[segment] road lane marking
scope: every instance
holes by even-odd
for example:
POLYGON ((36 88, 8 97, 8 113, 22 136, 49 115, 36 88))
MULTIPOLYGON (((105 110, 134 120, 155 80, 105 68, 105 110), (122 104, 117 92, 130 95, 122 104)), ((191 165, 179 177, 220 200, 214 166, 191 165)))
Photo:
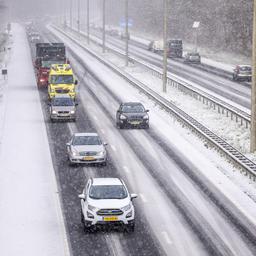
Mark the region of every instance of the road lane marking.
POLYGON ((145 196, 141 193, 140 192, 139 196, 144 203, 147 203, 148 201, 145 196))
POLYGON ((92 117, 97 121, 98 121, 98 118, 95 116, 92 117))
POLYGON ((105 132, 102 128, 101 130, 101 133, 104 134, 105 134, 105 132))
POLYGON ((170 238, 167 232, 165 231, 163 231, 161 232, 164 238, 167 243, 168 244, 172 244, 173 243, 170 238))

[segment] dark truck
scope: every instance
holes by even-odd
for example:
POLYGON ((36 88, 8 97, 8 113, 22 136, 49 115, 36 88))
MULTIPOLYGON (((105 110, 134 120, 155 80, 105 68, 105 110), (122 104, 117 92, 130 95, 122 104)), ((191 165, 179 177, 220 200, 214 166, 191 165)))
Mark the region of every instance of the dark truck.
POLYGON ((36 53, 35 66, 37 73, 37 84, 39 88, 46 87, 47 87, 48 83, 48 78, 50 69, 52 64, 63 64, 68 63, 66 56, 65 45, 62 43, 37 43, 36 46, 36 53))
POLYGON ((168 57, 173 58, 171 57, 182 58, 183 52, 183 44, 181 39, 169 39, 167 42, 167 51, 168 57))

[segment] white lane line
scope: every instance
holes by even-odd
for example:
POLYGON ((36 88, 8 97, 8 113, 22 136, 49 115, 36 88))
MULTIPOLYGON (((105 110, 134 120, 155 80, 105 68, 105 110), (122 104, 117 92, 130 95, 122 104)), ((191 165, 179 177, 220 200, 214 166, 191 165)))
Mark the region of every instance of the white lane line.
POLYGON ((130 169, 126 166, 123 166, 123 168, 126 173, 130 173, 130 169))
POLYGON ((113 145, 111 145, 111 147, 113 151, 117 151, 116 147, 113 145))
POLYGON ((173 243, 170 238, 167 232, 165 231, 163 231, 161 232, 163 236, 167 243, 168 244, 172 244, 173 243))
POLYGON ((141 193, 140 192, 139 196, 144 203, 147 203, 148 201, 145 196, 141 193))
POLYGON ((93 116, 93 117, 97 122, 98 120, 97 116, 93 116))
POLYGON ((104 134, 105 134, 105 132, 102 128, 101 130, 101 133, 104 134))

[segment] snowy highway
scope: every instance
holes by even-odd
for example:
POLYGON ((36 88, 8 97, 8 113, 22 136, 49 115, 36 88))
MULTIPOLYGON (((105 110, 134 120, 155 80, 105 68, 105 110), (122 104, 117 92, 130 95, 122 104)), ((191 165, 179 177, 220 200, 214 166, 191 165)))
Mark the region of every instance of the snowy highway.
MULTIPOLYGON (((1 211, 0 216, 2 228, 0 234, 0 255, 15 255, 22 248, 24 255, 35 255, 34 248, 24 239, 25 246, 21 243, 12 244, 12 234, 23 236, 23 228, 29 233, 28 228, 30 214, 36 214, 41 221, 45 219, 54 224, 44 229, 42 224, 36 235, 37 226, 30 227, 32 232, 28 240, 33 236, 35 240, 49 236, 38 248, 43 250, 36 255, 115 255, 143 255, 147 256, 168 255, 182 256, 195 255, 251 256, 256 255, 256 202, 241 189, 239 182, 235 183, 220 170, 224 169, 231 173, 236 169, 216 152, 205 146, 203 142, 176 122, 174 118, 157 106, 154 102, 97 60, 63 34, 54 29, 42 28, 40 32, 45 42, 64 42, 68 49, 68 57, 78 79, 78 113, 76 122, 50 122, 47 89, 38 90, 32 65, 36 45, 30 44, 32 54, 31 58, 25 30, 21 25, 16 24, 13 31, 14 47, 9 64, 12 72, 4 91, 4 102, 0 102, 0 111, 9 116, 2 120, 4 127, 1 131, 0 157, 1 183, 1 211), (134 200, 136 212, 136 224, 134 234, 114 229, 105 229, 90 233, 84 233, 80 215, 80 201, 78 197, 90 177, 120 177, 125 181, 131 193, 138 193, 138 198, 134 200), (87 165, 70 166, 67 155, 66 144, 74 132, 97 132, 105 143, 107 141, 108 161, 107 166, 87 165), (115 114, 120 102, 135 101, 141 102, 149 110, 150 126, 149 130, 139 129, 120 130, 116 126, 115 114), (38 202, 34 194, 41 193, 42 208, 39 212, 32 211, 29 204, 24 209, 17 194, 21 193, 23 187, 32 188, 21 196, 35 206, 38 202), (17 73, 22 79, 16 85, 15 70, 21 63, 26 73, 17 73), (20 201, 14 215, 11 205, 6 208, 7 201, 20 201), (13 162, 12 154, 18 157, 22 150, 23 155, 19 157, 17 163, 13 162), (23 217, 24 222, 20 226, 16 216, 23 217), (19 128, 18 136, 11 136, 18 133, 13 130, 19 128), (12 114, 16 111, 21 120, 12 114), (29 157, 38 156, 31 162, 29 157), (43 247, 50 249, 44 254, 43 247), (17 172, 19 165, 23 173, 17 172), (23 147, 29 141, 30 147, 23 147), (19 233, 15 234, 17 224, 19 233), (54 210, 57 206, 58 214, 54 210)), ((180 73, 180 64, 171 62, 171 71, 203 86, 208 81, 209 88, 245 106, 249 103, 249 88, 198 70, 188 66, 180 73), (240 100, 238 96, 230 96, 240 94, 244 99, 240 100), (216 86, 221 87, 220 91, 216 91, 216 86), (233 90, 234 84, 239 90, 233 90)), ((138 56, 153 59, 155 64, 159 65, 160 57, 131 46, 138 56)), ((15 241, 23 241, 16 237, 15 241)), ((114 42, 119 40, 110 39, 114 42)))
MULTIPOLYGON (((151 255, 153 248, 162 256, 160 249, 167 254, 186 255, 188 250, 184 250, 184 242, 189 247, 189 251, 195 255, 254 255, 254 237, 249 238, 240 234, 249 232, 253 236, 253 230, 247 230, 246 223, 241 223, 237 218, 241 213, 234 206, 213 184, 209 185, 207 180, 201 177, 202 167, 187 157, 185 152, 194 152, 196 149, 185 143, 176 130, 171 130, 170 123, 166 124, 166 114, 153 107, 151 102, 122 80, 112 73, 109 77, 109 71, 94 60, 79 47, 56 31, 55 33, 72 50, 69 56, 80 82, 80 105, 83 109, 83 115, 87 119, 83 123, 91 124, 90 129, 95 130, 109 143, 110 158, 113 166, 109 175, 119 175, 127 181, 132 190, 140 195, 136 203, 139 221, 136 225, 136 231, 148 234, 147 240, 151 238, 155 243, 150 242, 154 247, 149 250, 147 246, 136 248, 137 243, 132 246, 140 251, 142 255, 151 255), (140 130, 134 130, 120 131, 115 129, 115 112, 120 102, 128 100, 141 101, 151 109, 150 114, 151 129, 147 132, 140 130), (86 72, 85 67, 81 61, 92 67, 96 70, 101 69, 100 76, 96 73, 92 76, 86 72), (225 210, 216 204, 215 200, 222 201, 225 206, 225 210), (212 199, 205 191, 216 194, 212 199), (190 177, 191 173, 201 181, 197 181, 190 177), (172 144, 174 136, 179 147, 172 144), (236 220, 230 221, 229 214, 233 215, 236 220)), ((107 175, 101 167, 98 173, 91 168, 83 168, 85 175, 107 175)), ((72 131, 81 131, 88 127, 79 127, 79 123, 70 125, 72 131)), ((207 168, 212 170, 217 167, 207 164, 207 168)), ((133 236, 136 240, 141 236, 135 232, 133 236)), ((205 161, 203 155, 199 162, 205 161)), ((118 240, 120 236, 114 236, 118 240)), ((90 236, 91 240, 96 238, 90 236)), ((125 248, 121 249, 125 253, 125 248)))

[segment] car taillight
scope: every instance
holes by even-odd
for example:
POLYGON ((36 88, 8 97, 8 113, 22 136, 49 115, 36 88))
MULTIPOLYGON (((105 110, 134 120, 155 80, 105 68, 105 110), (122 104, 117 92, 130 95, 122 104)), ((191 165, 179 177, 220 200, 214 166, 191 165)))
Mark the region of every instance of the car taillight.
POLYGON ((40 81, 40 82, 44 82, 46 80, 41 78, 40 81))

